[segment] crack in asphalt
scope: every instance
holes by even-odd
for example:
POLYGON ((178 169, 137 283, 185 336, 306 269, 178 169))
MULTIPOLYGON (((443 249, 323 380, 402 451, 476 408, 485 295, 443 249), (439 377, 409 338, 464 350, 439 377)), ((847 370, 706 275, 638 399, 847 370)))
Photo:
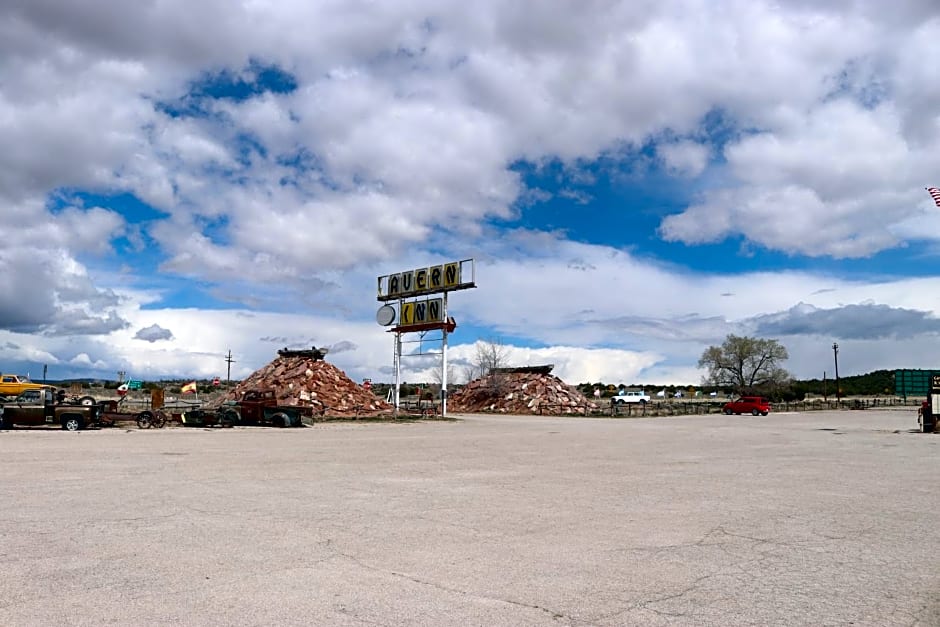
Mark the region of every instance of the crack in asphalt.
MULTIPOLYGON (((86 523, 90 522, 94 524, 112 522, 145 521, 143 520, 165 519, 172 518, 179 515, 179 512, 168 514, 154 515, 126 518, 110 518, 98 517, 82 521, 78 521, 74 524, 86 523)), ((0 524, 22 525, 31 527, 35 526, 39 527, 50 524, 48 519, 38 519, 36 520, 22 519, 13 520, 9 519, 0 519, 0 524)), ((29 533, 34 533, 31 529, 29 533)))
MULTIPOLYGON (((593 619, 600 621, 616 619, 635 611, 648 611, 664 618, 677 619, 687 619, 695 615, 695 605, 686 611, 669 604, 701 590, 705 583, 717 577, 729 577, 736 580, 751 581, 762 576, 762 570, 754 571, 754 566, 765 565, 770 562, 779 562, 779 566, 786 568, 787 560, 782 550, 795 551, 810 550, 815 546, 822 548, 828 543, 863 537, 874 529, 870 526, 836 536, 823 532, 810 530, 812 537, 784 541, 771 538, 729 531, 724 525, 718 525, 705 532, 698 540, 655 547, 636 547, 616 549, 615 552, 645 553, 654 559, 661 554, 691 549, 702 549, 711 548, 723 552, 731 561, 719 571, 697 577, 680 589, 651 598, 625 599, 624 609, 593 619)), ((894 618, 903 620, 912 627, 940 624, 940 601, 935 601, 932 607, 929 601, 914 613, 898 610, 894 618)), ((803 567, 793 567, 803 573, 803 567)))
POLYGON ((679 599, 690 593, 698 590, 702 582, 717 576, 721 573, 700 576, 685 588, 677 592, 645 601, 641 601, 635 604, 635 606, 653 612, 657 615, 675 617, 686 617, 694 614, 694 610, 690 612, 669 612, 651 607, 653 604, 667 602, 672 600, 679 599))
MULTIPOLYGON (((932 627, 940 624, 940 593, 934 593, 933 597, 923 603, 915 614, 906 612, 911 618, 911 622, 908 623, 909 627, 932 627)), ((934 589, 940 589, 935 587, 934 589)))
POLYGON ((441 591, 464 596, 496 601, 510 605, 542 612, 550 616, 554 620, 566 620, 572 623, 578 622, 573 618, 557 611, 538 605, 515 600, 489 596, 450 587, 405 573, 378 567, 364 562, 355 556, 344 552, 334 547, 331 540, 319 543, 332 551, 338 556, 342 557, 367 570, 407 580, 417 584, 431 587, 441 591))
POLYGON ((334 611, 347 617, 351 618, 361 624, 368 625, 377 625, 381 627, 392 627, 397 623, 387 623, 366 619, 354 613, 349 612, 344 606, 334 610, 334 611))
POLYGON ((733 560, 731 572, 726 569, 697 577, 680 590, 649 599, 634 600, 623 610, 603 616, 600 620, 606 620, 618 617, 636 610, 645 610, 660 616, 670 618, 689 618, 695 614, 695 609, 684 611, 656 608, 655 605, 677 600, 699 590, 704 582, 717 577, 725 576, 737 579, 744 576, 751 580, 754 574, 750 568, 754 563, 761 564, 774 558, 774 555, 761 551, 762 546, 772 550, 778 548, 793 548, 798 545, 811 543, 811 540, 788 542, 783 542, 762 537, 727 531, 723 525, 719 525, 705 532, 699 539, 685 543, 645 548, 618 549, 618 551, 646 552, 653 555, 683 549, 712 547, 723 552, 733 560), (741 545, 737 541, 752 543, 750 550, 758 550, 759 554, 748 557, 735 554, 730 548, 741 545), (730 539, 725 542, 722 538, 730 539))

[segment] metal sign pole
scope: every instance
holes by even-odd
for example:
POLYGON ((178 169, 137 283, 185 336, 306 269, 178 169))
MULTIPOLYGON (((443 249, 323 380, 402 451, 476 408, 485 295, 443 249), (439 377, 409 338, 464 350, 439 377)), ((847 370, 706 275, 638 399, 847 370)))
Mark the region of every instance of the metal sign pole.
POLYGON ((445 291, 443 295, 443 307, 442 318, 445 323, 442 329, 442 370, 441 379, 442 383, 441 394, 441 416, 446 418, 447 412, 447 394, 448 390, 447 365, 447 345, 448 333, 446 325, 447 319, 447 292, 445 291))
POLYGON ((395 352, 394 356, 395 376, 394 405, 394 414, 397 418, 399 412, 400 400, 401 365, 401 356, 402 350, 401 333, 396 331, 395 336, 395 352))

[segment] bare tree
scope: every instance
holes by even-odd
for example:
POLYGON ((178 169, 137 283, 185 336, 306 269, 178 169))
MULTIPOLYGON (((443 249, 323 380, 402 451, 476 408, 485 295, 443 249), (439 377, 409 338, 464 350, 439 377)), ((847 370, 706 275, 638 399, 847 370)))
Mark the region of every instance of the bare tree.
POLYGON ((508 350, 499 339, 483 341, 477 341, 475 355, 473 362, 473 367, 478 376, 484 378, 491 394, 498 396, 504 394, 507 383, 507 378, 505 374, 498 372, 498 369, 506 366, 508 361, 508 350))
POLYGON ((463 375, 463 383, 468 383, 479 377, 478 376, 477 371, 474 365, 470 363, 467 363, 462 366, 461 371, 463 375))
POLYGON ((475 346, 475 355, 473 363, 477 375, 481 377, 490 374, 490 371, 496 368, 505 367, 508 360, 508 350, 499 339, 495 340, 491 339, 484 341, 478 341, 475 346))
MULTIPOLYGON (((451 387, 452 385, 457 383, 457 369, 453 363, 449 362, 447 366, 447 377, 448 387, 451 387)), ((437 390, 440 391, 442 380, 442 370, 441 365, 439 362, 436 368, 432 369, 431 375, 433 383, 437 386, 437 390)))
POLYGON ((754 392, 762 389, 773 390, 785 384, 789 378, 789 373, 779 365, 788 358, 788 351, 777 340, 746 337, 741 337, 729 334, 721 346, 711 346, 704 351, 698 363, 699 368, 707 368, 709 373, 703 378, 706 385, 721 387, 729 387, 739 394, 754 392))

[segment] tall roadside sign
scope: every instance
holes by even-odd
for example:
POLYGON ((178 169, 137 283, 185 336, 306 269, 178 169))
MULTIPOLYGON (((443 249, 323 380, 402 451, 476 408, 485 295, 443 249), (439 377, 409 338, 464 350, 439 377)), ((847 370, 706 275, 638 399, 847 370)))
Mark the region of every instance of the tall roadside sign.
POLYGON ((442 332, 441 347, 441 415, 447 415, 447 336, 457 327, 454 319, 448 316, 448 296, 450 292, 475 288, 475 262, 471 258, 379 276, 377 280, 377 300, 383 304, 376 313, 376 321, 395 335, 394 367, 395 373, 394 403, 396 416, 399 410, 402 348, 402 334, 438 330, 442 332))

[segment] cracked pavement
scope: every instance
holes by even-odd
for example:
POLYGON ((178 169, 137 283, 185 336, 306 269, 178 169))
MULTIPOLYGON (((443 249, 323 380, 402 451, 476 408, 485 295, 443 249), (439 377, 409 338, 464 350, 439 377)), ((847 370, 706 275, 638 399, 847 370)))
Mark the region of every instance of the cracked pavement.
POLYGON ((85 431, 23 430, 0 433, 0 622, 4 625, 792 625, 940 625, 940 435, 915 434, 916 412, 909 409, 776 414, 767 417, 707 416, 631 419, 464 416, 456 422, 328 424, 294 430, 253 428, 85 431))

